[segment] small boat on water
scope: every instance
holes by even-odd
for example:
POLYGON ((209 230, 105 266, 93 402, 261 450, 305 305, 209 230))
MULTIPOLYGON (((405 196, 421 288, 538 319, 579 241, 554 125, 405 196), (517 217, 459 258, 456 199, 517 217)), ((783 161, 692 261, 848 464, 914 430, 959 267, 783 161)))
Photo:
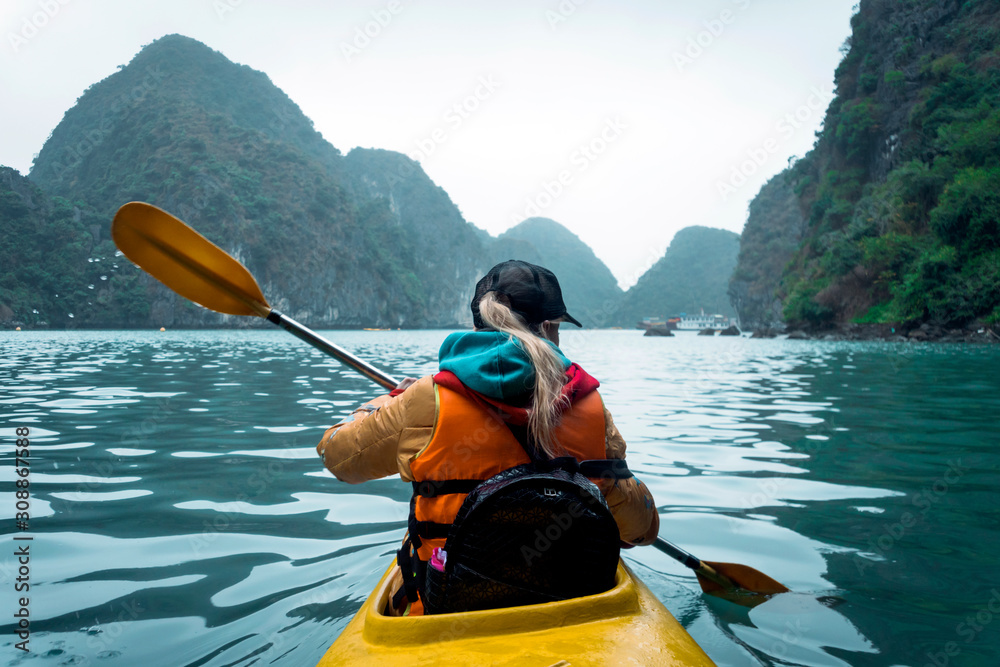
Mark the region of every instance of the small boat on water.
POLYGON ((650 317, 645 318, 636 324, 637 328, 649 331, 694 331, 699 332, 707 330, 722 331, 736 325, 736 320, 721 314, 707 314, 703 313, 690 315, 685 313, 665 319, 661 319, 650 317))
POLYGON ((727 329, 733 324, 728 317, 720 314, 707 314, 702 313, 698 315, 690 315, 683 314, 677 321, 676 326, 677 330, 686 331, 703 331, 707 329, 719 331, 727 329))
POLYGON ((381 613, 389 604, 397 567, 391 566, 370 596, 323 657, 317 667, 340 665, 376 665, 380 667, 430 665, 486 665, 503 666, 526 665, 574 667, 618 665, 711 667, 714 663, 679 623, 627 566, 619 562, 615 586, 604 593, 551 603, 469 612, 410 617, 390 617, 381 613))

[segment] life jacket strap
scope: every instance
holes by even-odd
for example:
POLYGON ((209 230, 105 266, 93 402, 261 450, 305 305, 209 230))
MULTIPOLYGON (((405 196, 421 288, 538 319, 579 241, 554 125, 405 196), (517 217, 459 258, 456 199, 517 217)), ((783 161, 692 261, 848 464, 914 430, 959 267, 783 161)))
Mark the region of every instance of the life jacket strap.
MULTIPOLYGON (((427 521, 410 521, 410 527, 411 535, 415 534, 418 538, 431 539, 440 539, 447 538, 452 524, 439 523, 427 521)), ((418 547, 421 545, 414 540, 415 546, 418 547)))
POLYGON ((418 601, 418 592, 423 586, 422 576, 424 572, 417 554, 417 550, 422 544, 421 536, 430 537, 422 534, 420 524, 429 522, 417 522, 415 516, 416 495, 411 496, 408 521, 408 533, 397 553, 397 561, 403 580, 403 586, 392 598, 393 607, 399 609, 407 601, 412 603, 418 601))
POLYGON ((404 541, 397 553, 397 563, 400 569, 403 584, 399 591, 393 596, 392 602, 394 609, 401 609, 407 601, 414 602, 418 599, 418 592, 419 588, 413 565, 414 551, 412 539, 408 536, 404 541))
POLYGON ((580 473, 589 478, 594 479, 601 479, 609 476, 615 479, 627 479, 634 476, 628 467, 624 459, 600 459, 596 460, 588 460, 580 462, 579 469, 580 473))

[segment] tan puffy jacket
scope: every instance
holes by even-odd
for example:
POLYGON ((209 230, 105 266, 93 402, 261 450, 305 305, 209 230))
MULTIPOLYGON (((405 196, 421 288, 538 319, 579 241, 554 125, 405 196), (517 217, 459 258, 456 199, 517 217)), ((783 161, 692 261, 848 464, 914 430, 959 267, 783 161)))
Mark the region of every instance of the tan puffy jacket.
MULTIPOLYGON (((359 407, 349 418, 327 430, 317 447, 326 467, 340 480, 353 484, 397 474, 405 481, 414 481, 409 465, 429 443, 438 417, 435 385, 430 375, 419 380, 396 397, 381 396, 359 407)), ((598 484, 618 524, 622 540, 636 545, 652 543, 658 534, 659 521, 654 502, 646 486, 635 477, 621 480, 601 480, 598 484)), ((606 441, 606 459, 625 459, 626 445, 605 407, 606 441)))

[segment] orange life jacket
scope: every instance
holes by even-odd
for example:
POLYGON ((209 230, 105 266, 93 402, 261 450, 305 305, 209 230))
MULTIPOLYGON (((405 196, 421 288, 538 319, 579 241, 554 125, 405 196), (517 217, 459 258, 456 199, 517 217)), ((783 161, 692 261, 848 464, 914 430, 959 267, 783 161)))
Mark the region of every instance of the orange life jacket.
MULTIPOLYGON (((437 418, 431 440, 410 464, 415 491, 411 505, 410 532, 420 561, 428 561, 434 548, 444 546, 448 531, 469 491, 477 484, 511 467, 530 462, 530 458, 517 438, 495 412, 470 396, 436 383, 437 418)), ((604 409, 601 398, 595 390, 577 399, 563 414, 554 434, 556 442, 566 453, 580 461, 604 459, 606 450, 604 409)))

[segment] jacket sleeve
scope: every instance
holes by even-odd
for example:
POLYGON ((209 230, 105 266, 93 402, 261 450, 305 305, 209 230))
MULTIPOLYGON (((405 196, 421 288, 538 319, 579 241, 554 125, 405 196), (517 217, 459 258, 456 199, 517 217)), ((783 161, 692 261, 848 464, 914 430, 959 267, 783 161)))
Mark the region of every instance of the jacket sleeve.
POLYGON ((408 462, 430 441, 435 418, 435 405, 433 379, 428 376, 419 380, 396 397, 380 396, 361 406, 342 422, 328 429, 317 446, 317 450, 325 465, 339 480, 354 484, 399 473, 404 481, 413 481, 408 462))
MULTIPOLYGON (((622 540, 633 545, 642 545, 651 544, 656 538, 659 528, 659 519, 655 503, 647 487, 635 477, 613 480, 603 479, 598 483, 618 524, 622 540)), ((610 459, 625 459, 626 446, 623 438, 614 423, 610 412, 605 408, 605 427, 606 457, 610 459)))

